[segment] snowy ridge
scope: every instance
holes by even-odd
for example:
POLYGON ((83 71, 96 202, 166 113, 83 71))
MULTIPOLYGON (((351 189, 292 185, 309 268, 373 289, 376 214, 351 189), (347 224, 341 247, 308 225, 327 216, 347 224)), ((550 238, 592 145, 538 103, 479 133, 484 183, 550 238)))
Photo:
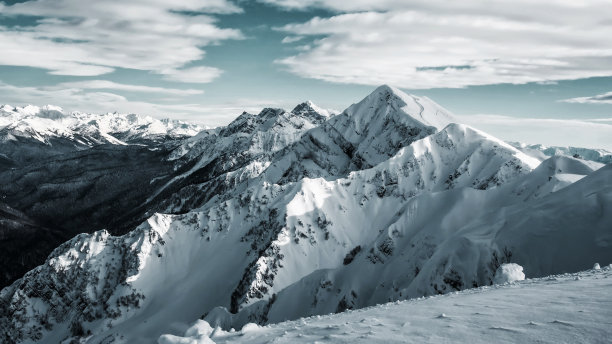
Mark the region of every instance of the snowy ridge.
MULTIPOLYGON (((336 197, 326 197, 333 202, 315 208, 318 219, 323 218, 332 244, 327 243, 320 234, 318 245, 332 245, 323 252, 332 253, 338 245, 333 242, 349 231, 354 237, 341 242, 346 249, 324 259, 327 266, 312 267, 311 274, 290 286, 282 283, 283 274, 302 272, 312 261, 289 262, 286 258, 281 261, 287 268, 275 268, 280 284, 272 284, 264 278, 271 268, 263 263, 260 268, 262 278, 254 285, 252 295, 257 295, 256 290, 269 290, 267 300, 252 304, 236 316, 217 308, 206 319, 225 328, 238 328, 248 322, 260 322, 262 318, 272 322, 357 308, 387 301, 447 292, 473 286, 490 285, 496 266, 509 260, 521 262, 533 276, 562 272, 571 267, 578 269, 593 255, 607 259, 607 241, 592 240, 604 236, 612 219, 602 213, 592 219, 586 210, 592 207, 608 207, 611 201, 597 202, 598 197, 609 197, 611 190, 598 191, 599 185, 610 185, 612 170, 608 168, 597 173, 580 185, 570 185, 568 193, 550 194, 546 198, 528 203, 516 202, 527 194, 532 194, 554 179, 541 178, 542 171, 516 178, 515 181, 486 192, 456 185, 451 190, 435 193, 392 189, 402 185, 418 185, 418 179, 393 181, 381 190, 377 181, 366 179, 371 191, 362 197, 354 197, 356 192, 345 192, 336 197), (396 192, 400 195, 414 194, 407 202, 391 196, 396 192), (575 231, 582 223, 591 223, 588 232, 575 231), (525 180, 533 179, 542 183, 528 183, 532 189, 527 192, 525 180), (324 210, 342 208, 342 213, 335 215, 324 210), (570 262, 563 250, 575 252, 570 262), (554 256, 561 264, 547 265, 554 256), (558 229, 549 233, 549 225, 558 229), (559 243, 551 248, 547 242, 559 243), (514 197, 509 190, 518 190, 514 197), (581 250, 571 248, 575 243, 581 250), (463 216, 469 210, 471 217, 463 216), (355 237, 359 232, 365 237, 355 237), (268 298, 276 291, 275 298, 268 298)), ((282 245, 276 256, 301 257, 287 250, 295 250, 294 245, 282 245)), ((579 172, 589 168, 577 167, 565 172, 579 172)), ((311 228, 306 219, 300 218, 299 222, 311 228)), ((442 190, 449 185, 445 182, 438 186, 442 190)), ((352 181, 358 190, 363 184, 352 181)), ((329 196, 332 186, 324 186, 329 196)), ((340 179, 339 185, 351 184, 340 179)), ((463 183, 470 185, 471 181, 463 179, 463 183)))
POLYGON ((609 227, 611 215, 601 210, 612 207, 612 167, 569 157, 555 157, 542 162, 477 129, 452 122, 452 116, 431 101, 384 86, 338 115, 327 117, 306 101, 293 110, 265 109, 258 115, 244 113, 226 127, 205 131, 187 140, 168 157, 177 165, 175 173, 148 201, 160 210, 128 234, 116 238, 103 231, 77 237, 55 250, 44 264, 0 292, 0 328, 13 341, 43 340, 57 341, 84 338, 92 342, 149 343, 164 333, 182 334, 188 324, 201 317, 228 330, 252 322, 262 324, 371 306, 379 303, 490 285, 498 265, 512 261, 523 265, 528 278, 584 269, 595 259, 611 261, 609 227), (76 298, 80 307, 68 315, 52 313, 41 319, 49 308, 69 310, 76 298))
POLYGON ((199 126, 176 120, 164 119, 160 120, 147 116, 141 116, 133 114, 120 114, 116 113, 100 114, 92 114, 76 112, 66 113, 59 107, 50 105, 39 107, 30 105, 23 107, 14 107, 3 104, 0 108, 0 142, 11 140, 17 140, 18 137, 31 138, 44 143, 49 143, 51 138, 67 138, 86 146, 103 143, 120 144, 139 139, 149 139, 166 136, 175 137, 193 136, 203 129, 199 126))
POLYGON ((612 335, 608 322, 612 314, 607 303, 612 282, 612 266, 570 274, 556 275, 504 285, 487 286, 449 294, 380 305, 333 315, 316 316, 262 327, 250 323, 237 332, 229 332, 213 327, 205 321, 199 320, 185 332, 184 336, 164 335, 159 338, 158 344, 199 343, 283 343, 311 343, 321 341, 361 343, 379 343, 400 342, 409 343, 440 342, 489 343, 493 337, 496 342, 513 343, 599 342, 612 335))
POLYGON ((547 146, 539 144, 527 144, 516 142, 509 142, 510 145, 528 154, 537 158, 544 159, 548 157, 560 155, 567 156, 575 156, 583 159, 606 164, 612 163, 612 152, 604 149, 597 149, 573 147, 565 147, 547 146))
POLYGON ((259 114, 255 115, 244 112, 226 127, 202 131, 197 135, 184 141, 168 158, 184 168, 179 169, 177 175, 150 197, 149 202, 157 198, 162 200, 163 205, 160 210, 166 212, 180 211, 185 208, 191 209, 200 206, 211 198, 248 180, 257 176, 268 167, 275 154, 302 138, 303 133, 316 128, 327 120, 326 116, 319 113, 314 109, 318 107, 310 102, 304 102, 295 107, 292 111, 288 112, 282 109, 265 108, 259 114), (200 197, 193 201, 195 193, 201 193, 200 197))
POLYGON ((282 109, 266 108, 256 115, 244 112, 227 126, 213 130, 205 131, 185 142, 183 146, 173 154, 172 159, 178 159, 185 156, 191 159, 198 157, 209 160, 213 160, 211 156, 221 154, 218 152, 227 150, 244 151, 253 154, 259 154, 265 152, 274 152, 285 147, 300 138, 301 134, 323 123, 330 115, 327 110, 323 110, 311 102, 307 101, 296 106, 292 111, 288 112, 282 109))

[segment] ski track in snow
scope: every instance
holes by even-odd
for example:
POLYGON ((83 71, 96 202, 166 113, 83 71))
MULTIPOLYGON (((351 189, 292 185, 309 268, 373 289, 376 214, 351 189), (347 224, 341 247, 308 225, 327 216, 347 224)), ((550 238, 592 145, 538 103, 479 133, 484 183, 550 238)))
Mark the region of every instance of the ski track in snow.
MULTIPOLYGON (((612 267, 608 266, 599 270, 591 270, 579 273, 559 275, 513 283, 473 289, 437 296, 390 303, 333 315, 317 316, 260 327, 248 324, 239 332, 226 332, 216 329, 211 333, 214 343, 447 343, 606 343, 612 336, 612 267)), ((162 336, 157 343, 206 343, 208 339, 205 330, 191 337, 162 336)), ((207 323, 199 320, 190 331, 198 333, 197 328, 207 328, 207 323)))

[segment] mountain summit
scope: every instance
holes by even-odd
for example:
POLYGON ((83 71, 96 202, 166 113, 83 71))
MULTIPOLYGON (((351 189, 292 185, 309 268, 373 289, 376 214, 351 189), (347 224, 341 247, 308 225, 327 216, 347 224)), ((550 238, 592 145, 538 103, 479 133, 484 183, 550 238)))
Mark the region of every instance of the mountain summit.
POLYGON ((349 107, 345 112, 356 118, 356 122, 365 123, 369 122, 380 116, 393 116, 397 114, 405 115, 415 121, 414 126, 420 126, 433 127, 440 130, 450 123, 458 123, 457 119, 446 110, 428 98, 410 95, 394 87, 386 85, 382 85, 377 88, 360 102, 349 107), (379 111, 371 111, 376 108, 379 111))

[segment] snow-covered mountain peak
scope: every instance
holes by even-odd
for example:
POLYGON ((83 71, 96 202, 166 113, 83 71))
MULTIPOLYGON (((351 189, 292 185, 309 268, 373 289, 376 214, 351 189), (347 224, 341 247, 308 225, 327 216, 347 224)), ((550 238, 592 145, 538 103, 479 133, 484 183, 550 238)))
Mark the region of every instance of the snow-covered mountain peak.
POLYGON ((258 114, 258 118, 259 117, 267 119, 268 118, 272 118, 280 115, 284 113, 286 111, 281 108, 265 108, 261 110, 262 111, 258 114))
POLYGON ((53 119, 59 119, 63 118, 67 116, 62 108, 58 106, 48 105, 46 105, 39 109, 39 110, 36 115, 39 117, 53 119))
POLYGON ((56 139, 67 139, 72 141, 76 144, 88 146, 103 143, 121 144, 131 140, 148 139, 167 136, 174 137, 192 136, 204 129, 198 125, 170 119, 161 120, 148 116, 115 113, 97 114, 78 112, 67 113, 61 107, 50 105, 40 107, 32 105, 21 107, 4 106, 0 106, 0 136, 7 140, 14 140, 19 137, 28 139, 32 139, 49 144, 56 139))
POLYGON ((565 156, 571 156, 582 159, 607 164, 612 163, 612 152, 604 149, 593 148, 573 147, 546 146, 541 144, 528 144, 517 142, 507 142, 511 145, 527 154, 538 158, 545 159, 551 156, 556 156, 560 155, 565 156))
POLYGON ((387 84, 385 84, 378 86, 371 94, 371 95, 376 94, 385 95, 390 94, 394 94, 399 95, 404 94, 406 93, 400 90, 400 89, 387 84))
POLYGON ((404 121, 412 120, 416 126, 431 127, 440 130, 445 127, 450 123, 458 123, 457 119, 445 109, 428 98, 408 94, 397 88, 386 85, 382 85, 377 88, 360 102, 349 107, 345 112, 351 116, 355 117, 357 122, 368 123, 376 118, 378 113, 401 115, 409 118, 404 121))
POLYGON ((311 101, 309 100, 304 102, 297 105, 291 112, 295 114, 314 114, 325 117, 329 117, 333 115, 332 111, 322 108, 318 106, 311 101))
POLYGON ((44 118, 54 119, 58 119, 68 116, 65 112, 61 107, 53 105, 46 105, 41 107, 33 105, 29 105, 22 107, 14 107, 10 105, 6 104, 0 106, 0 116, 5 117, 18 115, 22 117, 30 116, 44 118))

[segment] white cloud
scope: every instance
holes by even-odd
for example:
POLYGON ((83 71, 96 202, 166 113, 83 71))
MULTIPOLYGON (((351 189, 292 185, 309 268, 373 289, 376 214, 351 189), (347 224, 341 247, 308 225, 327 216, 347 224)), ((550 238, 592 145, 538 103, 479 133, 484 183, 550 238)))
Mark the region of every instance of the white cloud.
MULTIPOLYGON (((239 30, 218 27, 215 18, 207 14, 237 13, 242 10, 228 0, 182 0, 178 1, 108 0, 95 1, 67 0, 35 0, 3 7, 0 16, 27 15, 41 17, 34 26, 18 27, 0 27, 0 64, 6 65, 34 67, 48 69, 52 74, 86 76, 100 75, 111 72, 117 68, 124 68, 159 72, 177 70, 179 75, 186 64, 203 59, 205 53, 201 48, 227 39, 239 39, 243 37, 239 30), (187 15, 185 11, 200 13, 197 15, 187 15)), ((201 70, 194 70, 201 73, 197 82, 211 81, 215 74, 209 72, 205 79, 201 70)))
POLYGON ((607 92, 607 93, 596 95, 595 96, 581 97, 567 99, 561 100, 562 102, 573 103, 580 103, 603 104, 612 104, 612 92, 607 92))
POLYGON ((356 11, 363 11, 376 10, 374 11, 386 10, 393 8, 410 7, 411 2, 404 0, 379 0, 375 1, 367 0, 353 0, 349 1, 343 0, 259 0, 260 2, 275 5, 286 9, 295 10, 305 10, 311 8, 324 8, 339 12, 356 11))
POLYGON ((303 37, 305 36, 287 36, 282 39, 281 43, 286 44, 297 42, 305 38, 303 37))
POLYGON ((222 70, 212 67, 202 66, 198 66, 200 67, 195 67, 178 70, 176 69, 171 69, 160 71, 159 74, 162 74, 166 80, 182 82, 197 83, 206 83, 210 82, 218 77, 222 74, 222 70))
POLYGON ((244 111, 252 113, 257 113, 264 107, 276 106, 281 107, 288 105, 278 101, 264 99, 238 98, 223 102, 216 102, 212 101, 205 105, 196 103, 164 103, 162 99, 156 98, 157 103, 131 100, 124 96, 110 92, 97 91, 98 89, 121 90, 139 92, 149 92, 167 94, 174 94, 186 90, 171 89, 123 84, 102 80, 60 83, 52 86, 30 87, 19 87, 0 81, 0 104, 10 104, 14 106, 23 106, 28 104, 24 99, 31 100, 30 105, 41 105, 50 104, 60 106, 68 111, 78 111, 96 113, 118 112, 123 113, 136 113, 144 115, 149 115, 159 118, 170 118, 184 120, 212 127, 228 124, 244 111))
POLYGON ((301 76, 334 82, 376 85, 387 83, 406 88, 463 87, 470 85, 540 82, 612 75, 612 42, 609 38, 612 27, 612 20, 605 8, 610 6, 609 0, 587 0, 583 1, 555 0, 493 0, 485 3, 474 0, 459 1, 425 0, 402 1, 398 0, 368 1, 263 0, 290 9, 303 9, 311 7, 323 7, 340 13, 329 18, 314 18, 304 23, 295 23, 276 29, 297 36, 311 36, 317 38, 308 50, 299 50, 293 55, 276 61, 290 71, 301 76))
POLYGON ((86 89, 108 89, 133 92, 154 93, 158 93, 174 95, 190 95, 203 94, 205 91, 193 89, 178 89, 140 85, 123 84, 105 80, 89 80, 85 81, 66 82, 50 87, 46 87, 43 89, 54 90, 58 90, 68 88, 74 88, 83 90, 86 89))
POLYGON ((596 122, 610 122, 611 125, 612 123, 612 118, 599 118, 595 119, 590 119, 587 121, 596 122))
POLYGON ((464 123, 482 130, 507 141, 515 141, 533 144, 537 143, 546 145, 583 147, 590 148, 603 148, 612 151, 612 123, 608 124, 605 120, 551 119, 525 118, 519 118, 500 115, 481 114, 479 115, 470 115, 456 116, 464 123))

